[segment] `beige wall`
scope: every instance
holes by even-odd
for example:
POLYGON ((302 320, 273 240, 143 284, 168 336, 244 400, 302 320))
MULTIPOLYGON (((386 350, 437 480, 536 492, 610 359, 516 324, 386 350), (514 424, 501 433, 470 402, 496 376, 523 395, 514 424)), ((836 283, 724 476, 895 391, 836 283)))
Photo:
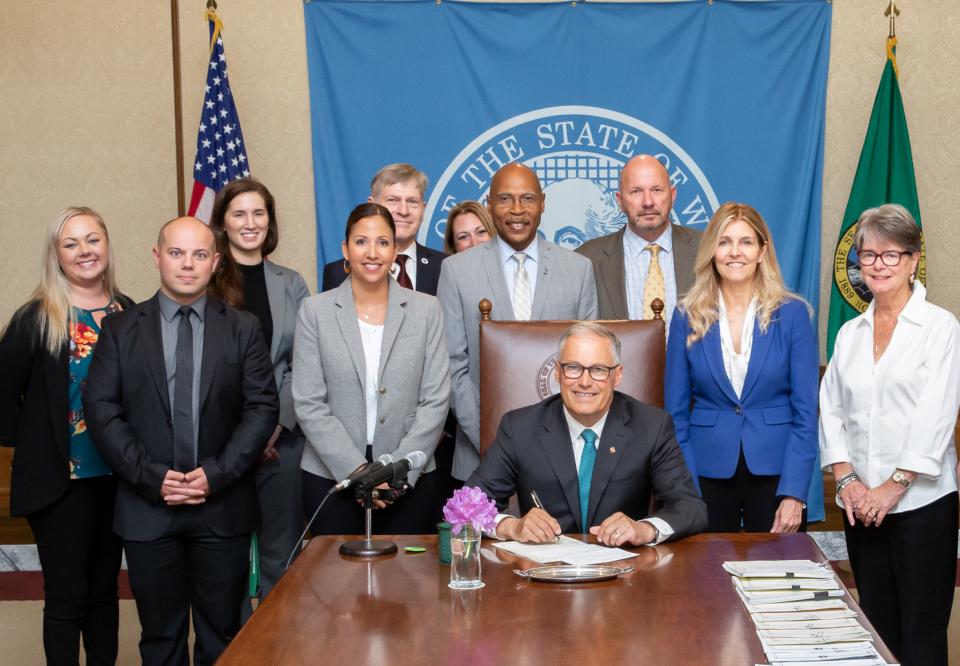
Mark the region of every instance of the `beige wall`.
MULTIPOLYGON (((138 299, 153 292, 156 280, 149 249, 159 224, 176 213, 169 3, 159 0, 132 3, 124 0, 49 0, 45 2, 0 2, 4 38, 0 43, 0 198, 5 246, 0 312, 3 321, 27 298, 36 280, 42 231, 61 207, 80 202, 100 209, 112 230, 122 288, 138 299)), ((254 174, 268 184, 277 198, 282 240, 274 258, 302 272, 314 289, 316 272, 311 153, 302 0, 225 0, 219 4, 231 77, 254 174)), ((960 88, 954 84, 960 71, 960 21, 953 0, 904 0, 898 25, 901 84, 911 132, 928 253, 931 299, 960 314, 960 235, 953 232, 953 198, 960 179, 960 88)), ((887 20, 881 15, 887 0, 835 0, 832 36, 824 178, 821 323, 828 308, 829 264, 883 63, 887 20)), ((206 64, 204 0, 180 0, 185 157, 188 187, 206 64)))

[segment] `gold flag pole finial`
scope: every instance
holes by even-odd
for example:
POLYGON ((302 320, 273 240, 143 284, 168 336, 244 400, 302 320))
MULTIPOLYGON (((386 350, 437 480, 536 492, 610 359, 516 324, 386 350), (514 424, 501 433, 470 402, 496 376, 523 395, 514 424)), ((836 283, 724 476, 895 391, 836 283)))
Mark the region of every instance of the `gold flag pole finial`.
POLYGON ((889 38, 896 38, 895 25, 896 17, 900 15, 900 11, 896 4, 896 0, 891 0, 884 12, 884 16, 889 17, 889 38))

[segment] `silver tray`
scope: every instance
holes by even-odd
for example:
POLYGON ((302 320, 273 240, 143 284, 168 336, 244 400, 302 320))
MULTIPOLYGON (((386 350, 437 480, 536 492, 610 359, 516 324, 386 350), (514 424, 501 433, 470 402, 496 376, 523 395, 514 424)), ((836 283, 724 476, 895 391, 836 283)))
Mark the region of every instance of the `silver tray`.
POLYGON ((634 570, 634 566, 620 567, 605 565, 578 566, 574 565, 549 565, 523 570, 514 569, 514 573, 520 577, 535 581, 559 583, 574 583, 600 581, 614 579, 623 574, 629 573, 634 570))

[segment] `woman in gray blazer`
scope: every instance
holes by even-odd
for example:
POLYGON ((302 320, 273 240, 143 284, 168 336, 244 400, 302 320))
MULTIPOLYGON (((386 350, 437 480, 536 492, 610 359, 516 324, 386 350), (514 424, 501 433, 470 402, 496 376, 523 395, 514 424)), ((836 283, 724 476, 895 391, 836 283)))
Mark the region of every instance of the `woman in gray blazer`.
POLYGON ((263 258, 275 251, 278 241, 278 227, 273 196, 264 185, 253 179, 247 178, 233 181, 220 190, 215 200, 210 223, 217 236, 220 264, 210 289, 230 305, 251 312, 258 317, 271 357, 280 400, 280 418, 272 437, 267 442, 256 476, 262 524, 258 531, 259 540, 261 599, 269 593, 281 575, 287 557, 296 544, 304 522, 301 510, 299 465, 304 445, 303 437, 297 425, 291 392, 291 361, 298 308, 309 292, 303 277, 295 271, 273 263, 263 258))
MULTIPOLYGON (((389 275, 396 256, 395 225, 389 210, 372 202, 355 207, 348 219, 342 248, 348 277, 338 288, 306 299, 299 314, 294 346, 293 395, 297 416, 308 442, 302 460, 304 513, 311 515, 331 487, 361 465, 389 453, 395 461, 414 451, 423 451, 428 461, 422 470, 411 471, 407 480, 416 487, 390 506, 378 501, 373 523, 374 532, 385 534, 433 533, 441 509, 433 456, 447 412, 450 388, 447 356, 440 305, 436 298, 401 287, 389 275)), ((312 534, 360 534, 364 529, 363 511, 349 491, 332 496, 311 527, 312 534)))

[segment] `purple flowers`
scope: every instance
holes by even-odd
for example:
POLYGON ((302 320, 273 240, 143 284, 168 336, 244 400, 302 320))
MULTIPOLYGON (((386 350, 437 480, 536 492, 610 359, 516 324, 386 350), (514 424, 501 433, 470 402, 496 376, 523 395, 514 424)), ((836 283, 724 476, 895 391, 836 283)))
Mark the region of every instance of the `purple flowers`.
POLYGON ((451 524, 453 535, 457 534, 468 524, 478 531, 486 530, 491 531, 495 530, 497 510, 495 502, 489 499, 479 487, 465 487, 454 492, 453 496, 447 501, 443 511, 445 520, 451 524))

